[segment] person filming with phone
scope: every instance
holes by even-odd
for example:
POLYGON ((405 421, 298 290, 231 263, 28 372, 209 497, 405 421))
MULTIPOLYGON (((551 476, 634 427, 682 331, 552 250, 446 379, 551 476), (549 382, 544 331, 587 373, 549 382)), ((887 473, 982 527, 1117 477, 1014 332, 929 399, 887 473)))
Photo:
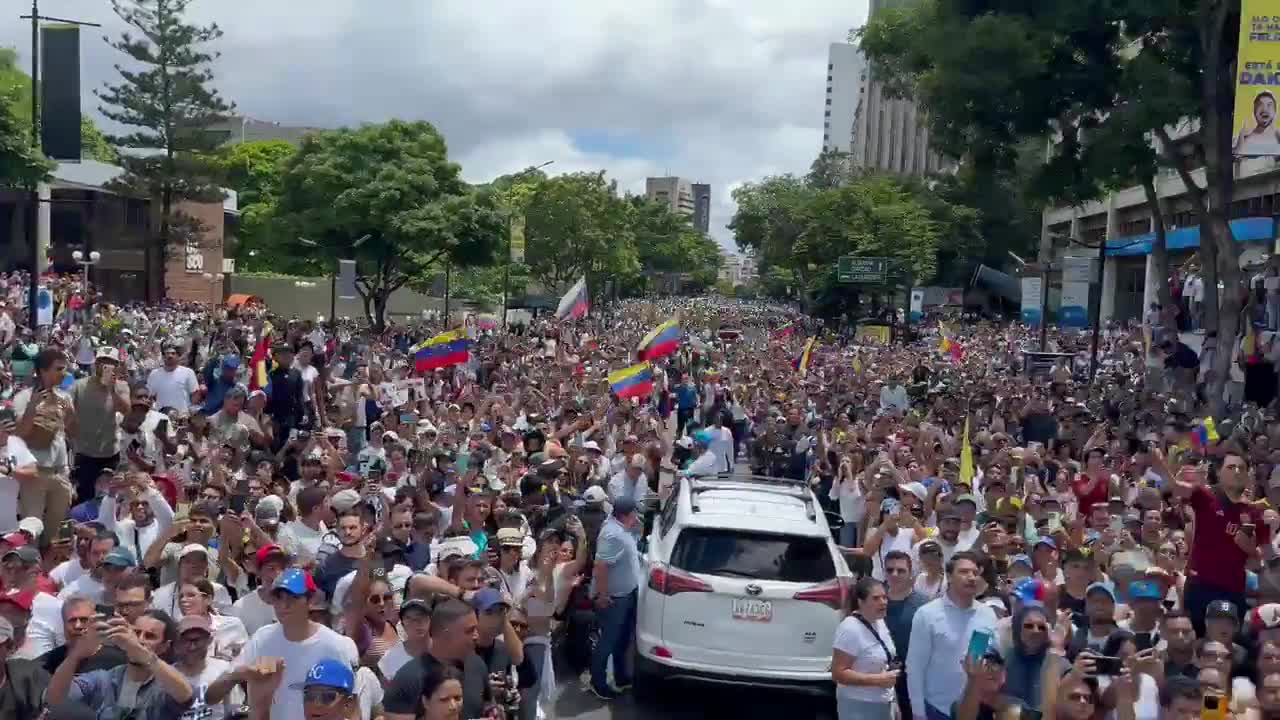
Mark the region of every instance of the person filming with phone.
POLYGON ((119 376, 119 350, 104 346, 97 351, 92 375, 76 381, 70 392, 74 409, 75 468, 74 485, 79 498, 94 497, 97 478, 102 468, 115 468, 119 460, 119 426, 117 413, 124 414, 130 412, 129 387, 119 376))
MULTIPOLYGON (((67 437, 75 426, 75 415, 71 397, 59 388, 67 372, 67 359, 59 349, 47 348, 34 357, 35 381, 33 386, 22 390, 13 399, 13 409, 17 419, 15 435, 25 441, 37 461, 37 478, 25 485, 19 495, 19 515, 43 519, 44 531, 40 544, 47 548, 68 513, 72 500, 72 487, 67 477, 68 463, 67 437)), ((81 501, 93 498, 94 492, 80 496, 81 501)))

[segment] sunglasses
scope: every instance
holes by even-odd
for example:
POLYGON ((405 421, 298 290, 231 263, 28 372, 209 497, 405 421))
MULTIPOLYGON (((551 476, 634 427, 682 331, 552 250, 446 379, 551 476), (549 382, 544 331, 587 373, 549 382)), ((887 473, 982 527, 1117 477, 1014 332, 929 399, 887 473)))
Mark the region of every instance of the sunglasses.
POLYGON ((331 705, 337 702, 341 696, 340 692, 334 689, 324 688, 306 688, 303 692, 303 697, 304 703, 310 703, 326 705, 331 705))
POLYGON ((1047 624, 1043 623, 1024 623, 1022 627, 1025 630, 1032 631, 1047 632, 1049 628, 1047 624))
POLYGON ((368 599, 369 604, 380 605, 391 602, 395 596, 390 592, 379 595, 370 595, 368 599))

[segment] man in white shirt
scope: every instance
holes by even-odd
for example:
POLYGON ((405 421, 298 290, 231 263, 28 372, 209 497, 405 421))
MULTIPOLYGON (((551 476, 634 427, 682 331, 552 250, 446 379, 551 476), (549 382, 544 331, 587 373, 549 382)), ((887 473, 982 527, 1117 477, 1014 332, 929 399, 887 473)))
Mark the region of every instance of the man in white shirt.
POLYGON ((710 418, 710 426, 704 430, 710 435, 709 449, 720 459, 721 470, 727 472, 732 471, 736 457, 732 431, 724 423, 726 413, 722 411, 710 418))
POLYGON ((686 475, 695 477, 711 475, 715 475, 723 471, 722 458, 710 450, 711 437, 704 431, 699 431, 692 436, 693 446, 692 456, 696 459, 682 472, 686 475))
POLYGON ((323 519, 329 512, 326 506, 326 495, 324 490, 312 487, 303 489, 297 493, 298 519, 282 525, 279 532, 280 545, 300 564, 305 565, 314 563, 324 537, 328 532, 323 519))
POLYGON ((163 353, 164 366, 151 371, 148 377, 146 387, 155 396, 160 408, 172 407, 183 415, 189 414, 192 404, 192 396, 199 390, 199 382, 194 371, 190 368, 179 364, 180 350, 176 345, 166 344, 163 353))
POLYGON ((4 449, 4 454, 0 458, 0 533, 7 533, 18 527, 19 501, 22 485, 38 480, 38 468, 36 459, 22 439, 13 433, 16 423, 16 416, 11 408, 0 409, 0 444, 4 449))
POLYGON ((880 396, 880 411, 896 411, 904 413, 910 408, 910 402, 906 389, 903 385, 901 375, 892 375, 881 389, 880 396))
POLYGON ((81 595, 90 598, 96 603, 114 604, 114 590, 116 585, 125 574, 137 566, 135 559, 126 549, 114 546, 114 540, 108 538, 95 540, 89 558, 92 564, 96 556, 102 559, 92 566, 90 572, 81 576, 69 585, 63 588, 58 595, 59 599, 64 599, 72 595, 81 595), (100 555, 96 554, 106 547, 111 549, 100 555))
POLYGON ((112 487, 102 500, 99 511, 99 520, 106 529, 116 533, 122 547, 127 549, 137 558, 144 557, 147 551, 172 524, 174 516, 173 510, 163 496, 156 488, 150 476, 145 473, 136 473, 132 479, 112 487), (117 520, 117 496, 125 498, 128 516, 117 520))
POLYGON ((616 474, 609 480, 608 489, 610 500, 615 501, 620 497, 628 497, 638 503, 644 500, 649 490, 644 470, 647 464, 643 455, 637 454, 631 456, 626 469, 616 474))

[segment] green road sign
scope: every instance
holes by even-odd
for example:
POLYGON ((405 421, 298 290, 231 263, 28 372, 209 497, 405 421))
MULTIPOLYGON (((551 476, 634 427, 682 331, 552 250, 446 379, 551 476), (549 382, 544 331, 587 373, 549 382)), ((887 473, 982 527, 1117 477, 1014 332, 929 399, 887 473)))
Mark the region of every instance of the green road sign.
POLYGON ((866 257, 844 256, 838 259, 838 281, 846 283, 879 283, 885 281, 889 263, 889 259, 880 257, 866 257))

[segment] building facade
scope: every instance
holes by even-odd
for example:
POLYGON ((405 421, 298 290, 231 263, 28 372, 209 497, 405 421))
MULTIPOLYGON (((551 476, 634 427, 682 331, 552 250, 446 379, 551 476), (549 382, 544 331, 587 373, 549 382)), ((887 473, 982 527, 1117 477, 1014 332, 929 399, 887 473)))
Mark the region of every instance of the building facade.
POLYGON ((751 254, 743 255, 732 253, 724 253, 718 275, 719 281, 731 283, 736 286, 747 284, 756 278, 758 273, 755 258, 751 254))
MULTIPOLYGON (((944 170, 949 166, 940 155, 931 149, 927 128, 926 117, 913 100, 892 97, 887 93, 883 82, 878 79, 874 68, 868 64, 862 75, 858 96, 859 100, 854 115, 851 149, 852 164, 856 167, 902 175, 923 175, 944 170)), ((870 17, 884 9, 908 4, 912 0, 871 0, 870 17)))
POLYGON ((646 179, 646 197, 651 201, 660 202, 669 206, 671 211, 693 217, 696 207, 693 186, 687 179, 674 176, 666 177, 650 177, 646 179))
MULTIPOLYGON (((1042 231, 1039 256, 1041 262, 1060 262, 1063 257, 1097 253, 1098 243, 1106 243, 1098 306, 1101 321, 1138 319, 1157 296, 1158 283, 1168 280, 1156 276, 1151 256, 1155 221, 1141 185, 1117 190, 1096 201, 1077 206, 1047 207, 1042 213, 1042 231)), ((1241 244, 1240 264, 1247 268, 1261 264, 1271 253, 1275 235, 1273 216, 1280 211, 1280 166, 1274 158, 1239 159, 1234 166, 1235 179, 1229 215, 1235 240, 1241 244)), ((1155 185, 1163 207, 1170 269, 1184 265, 1198 250, 1200 242, 1199 220, 1180 177, 1171 169, 1157 174, 1155 185)), ((1189 136, 1198 129, 1194 120, 1170 132, 1179 153, 1189 150, 1189 136)), ((1051 317, 1060 304, 1061 282, 1059 272, 1050 272, 1048 298, 1051 317)), ((1206 171, 1199 167, 1191 175, 1203 188, 1206 171)))
POLYGON ((866 61, 859 48, 851 43, 831 43, 829 47, 824 115, 823 152, 851 153, 853 149, 855 119, 866 75, 866 61))
POLYGON ((709 233, 711 206, 712 201, 710 184, 704 183, 691 183, 694 202, 694 208, 692 222, 694 228, 705 234, 709 233))

